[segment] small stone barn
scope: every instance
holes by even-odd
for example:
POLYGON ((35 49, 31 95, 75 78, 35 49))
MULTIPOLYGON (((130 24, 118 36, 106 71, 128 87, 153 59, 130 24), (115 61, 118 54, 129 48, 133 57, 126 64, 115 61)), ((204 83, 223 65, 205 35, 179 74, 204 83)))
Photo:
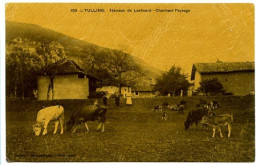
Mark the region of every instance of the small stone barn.
POLYGON ((207 79, 217 78, 221 83, 223 87, 226 92, 231 93, 235 95, 241 95, 241 96, 250 94, 251 92, 255 90, 255 77, 254 70, 255 72, 254 62, 219 62, 219 61, 215 63, 195 63, 192 68, 191 79, 192 80, 194 85, 192 90, 195 91, 200 87, 200 82, 207 79))
POLYGON ((153 86, 136 86, 138 87, 133 87, 132 90, 132 97, 139 98, 151 98, 156 96, 153 89, 153 86))
MULTIPOLYGON (((88 99, 88 95, 89 96, 96 91, 95 84, 97 80, 98 79, 89 74, 77 64, 73 61, 69 60, 59 66, 57 70, 57 74, 54 79, 53 85, 54 91, 54 98, 55 100, 64 99, 88 99)), ((50 78, 47 76, 41 74, 39 75, 38 76, 38 100, 47 100, 47 94, 49 86, 50 78)), ((50 90, 50 97, 48 98, 52 98, 52 94, 50 90)))

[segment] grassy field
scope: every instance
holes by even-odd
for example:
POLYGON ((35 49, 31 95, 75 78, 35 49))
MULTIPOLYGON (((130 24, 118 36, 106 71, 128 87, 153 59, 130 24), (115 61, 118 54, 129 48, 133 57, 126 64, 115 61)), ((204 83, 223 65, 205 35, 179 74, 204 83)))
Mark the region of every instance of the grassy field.
POLYGON ((33 133, 32 126, 35 120, 37 112, 42 106, 57 104, 63 105, 65 109, 65 119, 68 120, 73 110, 85 104, 90 104, 94 100, 82 101, 77 100, 69 101, 54 101, 50 102, 36 101, 7 101, 7 108, 6 116, 7 124, 7 136, 6 140, 7 148, 7 161, 21 161, 25 162, 32 161, 121 161, 162 161, 185 162, 251 162, 255 160, 255 121, 254 96, 240 97, 230 96, 228 97, 220 97, 206 98, 206 100, 215 100, 220 102, 222 106, 217 113, 232 112, 234 116, 234 120, 231 138, 227 138, 227 129, 223 130, 224 138, 221 139, 217 133, 215 138, 212 138, 212 130, 206 131, 201 127, 196 131, 194 126, 191 130, 184 130, 184 122, 187 116, 189 110, 194 108, 200 97, 191 97, 183 98, 188 102, 188 106, 183 115, 176 112, 168 112, 169 117, 167 121, 161 121, 161 113, 152 111, 153 107, 167 100, 171 104, 179 102, 182 98, 169 98, 133 99, 133 106, 126 106, 122 104, 119 108, 114 106, 114 100, 109 100, 109 108, 104 133, 96 132, 97 122, 89 122, 90 133, 86 133, 83 123, 74 135, 69 133, 52 135, 54 127, 53 123, 49 124, 48 135, 36 137, 33 133))

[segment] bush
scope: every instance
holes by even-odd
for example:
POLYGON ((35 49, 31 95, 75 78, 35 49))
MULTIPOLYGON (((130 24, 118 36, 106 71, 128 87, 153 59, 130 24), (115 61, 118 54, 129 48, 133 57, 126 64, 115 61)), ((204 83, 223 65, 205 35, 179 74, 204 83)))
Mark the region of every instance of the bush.
POLYGON ((204 81, 200 82, 200 88, 198 90, 201 92, 206 94, 206 95, 210 94, 213 95, 217 94, 224 93, 223 87, 221 83, 219 82, 217 78, 213 78, 213 79, 202 80, 204 81))

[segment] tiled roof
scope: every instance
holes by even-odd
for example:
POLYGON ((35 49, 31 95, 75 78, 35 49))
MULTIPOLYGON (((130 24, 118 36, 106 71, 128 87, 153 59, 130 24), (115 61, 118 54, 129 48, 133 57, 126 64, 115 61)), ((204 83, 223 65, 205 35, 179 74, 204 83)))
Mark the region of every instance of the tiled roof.
POLYGON ((233 72, 237 72, 254 71, 255 69, 254 62, 218 62, 214 63, 197 63, 193 64, 191 78, 191 80, 194 80, 196 70, 197 71, 201 73, 222 73, 233 72))

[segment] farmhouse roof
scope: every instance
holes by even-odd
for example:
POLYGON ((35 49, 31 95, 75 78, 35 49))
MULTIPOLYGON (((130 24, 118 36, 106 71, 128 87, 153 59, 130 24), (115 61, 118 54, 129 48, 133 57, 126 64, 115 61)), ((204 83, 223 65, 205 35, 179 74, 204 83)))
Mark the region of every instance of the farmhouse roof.
POLYGON ((153 87, 151 86, 136 86, 138 87, 133 87, 132 90, 133 92, 137 91, 142 92, 152 92, 153 91, 153 87))
POLYGON ((254 62, 217 62, 215 63, 197 63, 193 64, 191 76, 191 80, 194 80, 195 76, 195 72, 197 71, 202 74, 219 73, 237 72, 250 72, 255 70, 254 62))
POLYGON ((66 60, 66 61, 60 64, 57 68, 57 75, 72 74, 81 74, 86 75, 86 76, 91 78, 98 79, 98 78, 93 75, 92 74, 87 72, 84 68, 80 66, 75 62, 71 60, 66 60))

